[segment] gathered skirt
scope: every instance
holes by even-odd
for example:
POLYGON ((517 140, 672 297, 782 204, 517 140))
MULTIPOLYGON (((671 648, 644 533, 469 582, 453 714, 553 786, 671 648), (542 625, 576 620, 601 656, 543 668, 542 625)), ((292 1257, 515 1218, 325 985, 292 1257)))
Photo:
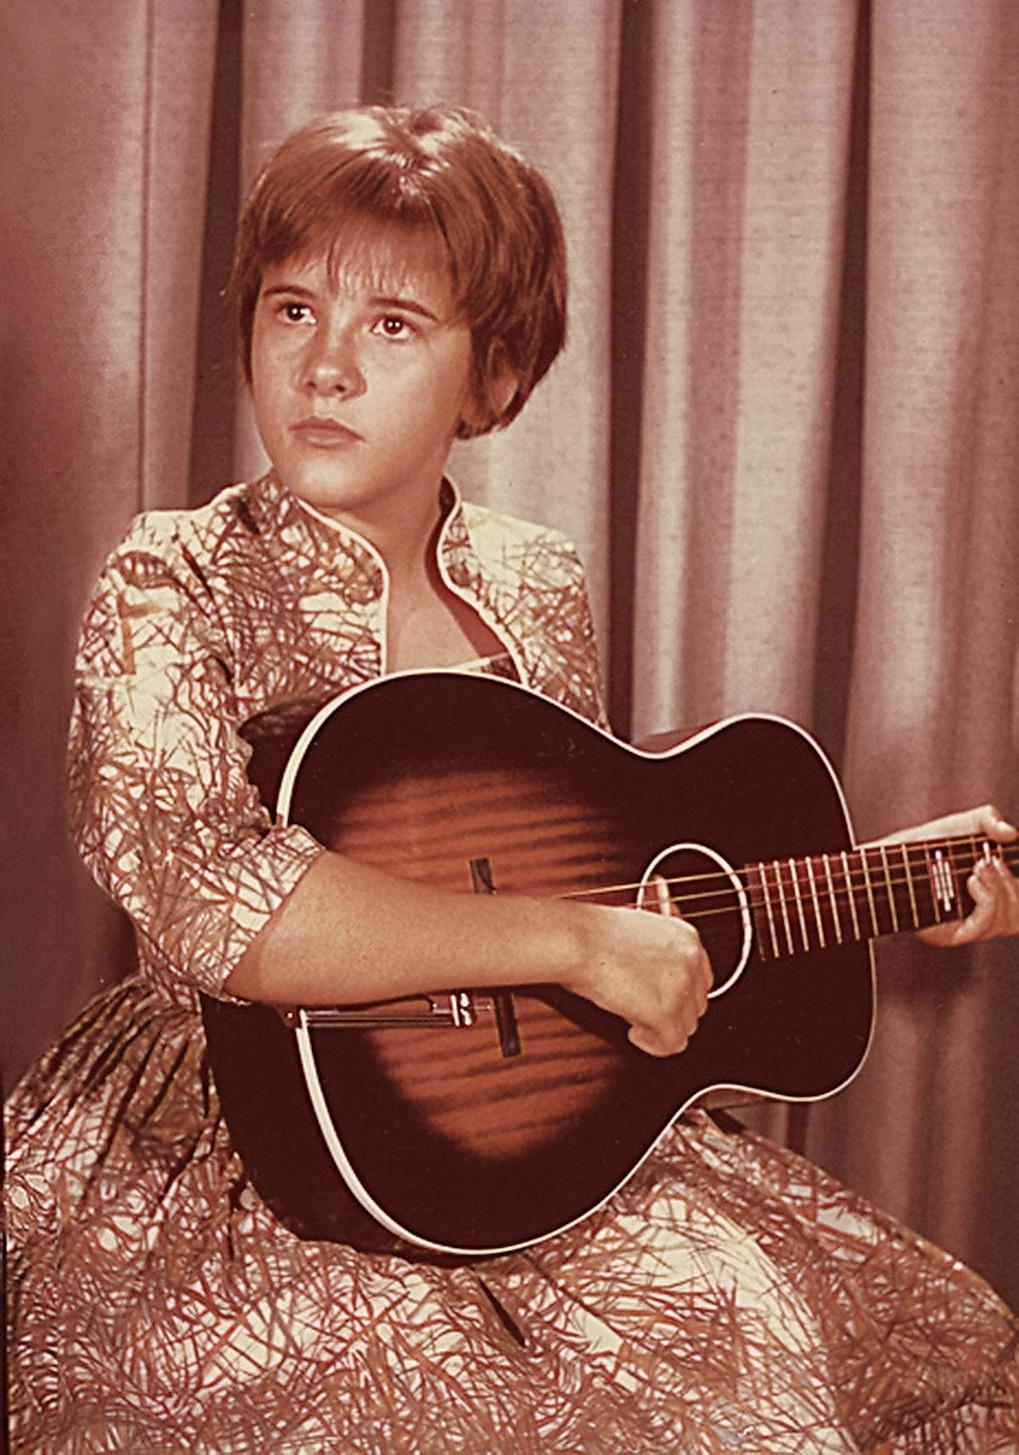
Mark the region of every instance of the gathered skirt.
POLYGON ((8 1155, 5 1201, 8 1243, 12 1447, 16 1452, 244 1455, 280 1452, 421 1455, 437 1452, 690 1452, 694 1455, 844 1455, 858 1451, 943 1455, 1019 1450, 1017 1324, 983 1280, 804 1160, 749 1131, 724 1131, 702 1112, 682 1117, 624 1189, 586 1220, 534 1248, 460 1267, 434 1266, 297 1238, 277 1221, 248 1183, 219 1111, 199 1018, 132 978, 101 994, 12 1094, 7 1109, 8 1155))

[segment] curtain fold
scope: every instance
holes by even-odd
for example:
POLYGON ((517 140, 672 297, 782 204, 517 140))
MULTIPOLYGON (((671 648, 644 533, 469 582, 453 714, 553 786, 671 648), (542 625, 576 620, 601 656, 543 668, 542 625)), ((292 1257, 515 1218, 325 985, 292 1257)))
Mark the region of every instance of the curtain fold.
POLYGON ((694 726, 735 711, 769 709, 808 723, 812 712, 827 443, 831 407, 854 56, 855 9, 847 5, 785 9, 699 5, 659 6, 653 77, 652 172, 645 399, 637 551, 637 601, 633 656, 638 733, 678 723, 694 726))
POLYGON ((1019 432, 1015 385, 1019 360, 1019 276, 1014 261, 1019 222, 1016 78, 1019 73, 1019 11, 995 0, 963 12, 914 2, 903 6, 879 6, 875 13, 871 123, 871 235, 869 252, 860 611, 850 717, 849 775, 863 819, 878 826, 903 813, 925 813, 952 799, 1014 789, 1014 744, 1010 739, 1012 677, 1019 634, 1019 580, 1015 568, 1019 513, 1015 469, 1019 432))
MULTIPOLYGON (((8 1083, 93 989, 124 965, 124 928, 78 869, 63 823, 63 748, 71 659, 81 610, 102 558, 137 509, 187 503, 262 467, 222 299, 238 198, 260 162, 288 130, 316 112, 368 100, 455 101, 478 109, 545 170, 561 201, 571 255, 571 327, 567 351, 509 432, 456 448, 452 471, 468 493, 499 509, 546 520, 573 535, 588 563, 618 732, 637 735, 751 709, 783 713, 818 731, 845 774, 860 833, 871 834, 985 797, 1016 814, 1019 491, 1019 270, 1019 12, 1010 0, 834 0, 829 4, 720 5, 700 0, 294 0, 14 0, 3 15, 2 82, 9 123, 7 272, 15 299, 5 327, 7 466, 0 592, 6 717, 4 887, 9 913, 1 1054, 8 1083)), ((1014 942, 947 957, 908 939, 881 954, 880 1032, 868 1066, 848 1092, 810 1113, 810 1154, 988 1272, 1006 1295, 1019 1299, 1019 1267, 1006 1237, 1019 1171, 1006 1110, 1018 1090, 1014 942)))
POLYGON ((5 1084, 60 1027, 87 993, 125 964, 123 929, 85 878, 65 832, 63 761, 73 653, 80 616, 103 558, 138 508, 180 501, 189 448, 187 428, 195 378, 194 345, 202 250, 201 218, 211 117, 209 85, 217 19, 214 6, 183 6, 171 25, 166 7, 99 0, 87 6, 15 4, 4 11, 0 78, 7 116, 6 172, 9 225, 4 245, 7 288, 3 383, 6 477, 2 509, 4 557, 0 580, 5 734, 2 791, 8 814, 2 848, 6 965, 1 1033, 5 1084))

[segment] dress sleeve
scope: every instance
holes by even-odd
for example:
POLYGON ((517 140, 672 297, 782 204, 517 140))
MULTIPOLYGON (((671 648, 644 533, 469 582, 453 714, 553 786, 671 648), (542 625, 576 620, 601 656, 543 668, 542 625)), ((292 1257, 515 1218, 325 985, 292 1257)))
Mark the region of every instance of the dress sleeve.
POLYGON ((139 525, 106 566, 85 619, 77 662, 69 757, 72 826, 83 858, 101 887, 128 912, 142 940, 174 977, 216 994, 249 944, 323 848, 302 827, 275 825, 245 773, 250 750, 241 738, 228 642, 201 571, 184 550, 163 548, 139 525))
POLYGON ((577 675, 582 691, 582 711, 602 729, 610 730, 605 692, 586 574, 577 550, 570 542, 566 542, 566 553, 571 568, 575 641, 577 645, 577 675))

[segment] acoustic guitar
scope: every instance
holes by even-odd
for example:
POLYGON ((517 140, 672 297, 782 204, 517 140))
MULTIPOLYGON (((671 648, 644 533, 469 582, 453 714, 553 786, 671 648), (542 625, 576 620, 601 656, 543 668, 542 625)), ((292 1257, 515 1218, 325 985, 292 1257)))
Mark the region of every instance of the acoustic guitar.
POLYGON ((720 1089, 797 1101, 827 1098, 854 1078, 867 1052, 874 1020, 871 939, 960 917, 971 905, 964 883, 977 858, 1002 852, 999 845, 972 839, 854 848, 841 788, 823 753, 803 730, 775 716, 741 716, 721 722, 661 754, 625 746, 572 712, 510 681, 458 672, 411 672, 381 679, 325 704, 301 727, 301 713, 272 715, 256 726, 253 776, 281 819, 302 824, 327 847, 401 876, 464 892, 570 896, 657 913, 679 913, 697 925, 716 978, 707 1012, 685 1052, 661 1060, 631 1047, 624 1022, 554 985, 486 992, 484 964, 477 965, 477 991, 430 994, 406 1001, 322 1009, 240 1004, 202 998, 211 1066, 229 1129, 251 1182, 278 1217, 301 1236, 442 1261, 494 1255, 547 1239, 600 1207, 638 1168, 677 1115, 720 1089))

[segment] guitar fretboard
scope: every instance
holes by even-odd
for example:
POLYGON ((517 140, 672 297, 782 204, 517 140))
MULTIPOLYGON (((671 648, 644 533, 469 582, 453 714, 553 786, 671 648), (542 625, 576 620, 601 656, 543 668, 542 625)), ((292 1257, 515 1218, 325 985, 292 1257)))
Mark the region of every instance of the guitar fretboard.
POLYGON ((977 860, 1002 857, 1001 845, 974 835, 928 842, 872 845, 816 856, 760 862, 745 868, 755 922, 758 951, 762 959, 776 959, 927 927, 960 918, 974 905, 965 884, 977 860))

